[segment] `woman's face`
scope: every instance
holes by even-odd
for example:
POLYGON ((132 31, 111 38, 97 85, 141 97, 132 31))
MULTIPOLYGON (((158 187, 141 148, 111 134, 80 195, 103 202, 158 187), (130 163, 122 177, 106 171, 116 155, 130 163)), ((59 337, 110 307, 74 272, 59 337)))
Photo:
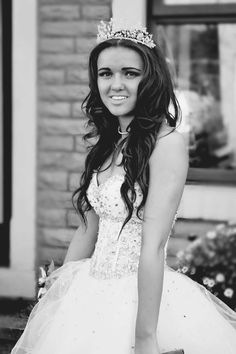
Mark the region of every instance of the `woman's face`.
POLYGON ((141 56, 137 52, 132 49, 121 47, 111 47, 103 50, 99 55, 97 63, 98 69, 98 75, 97 82, 100 95, 102 102, 113 115, 120 117, 129 115, 135 107, 137 99, 138 86, 143 76, 143 64, 141 56))

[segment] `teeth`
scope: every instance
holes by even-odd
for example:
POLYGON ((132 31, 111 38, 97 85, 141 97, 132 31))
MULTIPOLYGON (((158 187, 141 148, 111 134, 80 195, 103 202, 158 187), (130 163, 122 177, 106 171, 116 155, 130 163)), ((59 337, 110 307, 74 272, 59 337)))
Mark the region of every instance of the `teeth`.
POLYGON ((128 98, 125 96, 112 96, 111 98, 115 100, 122 100, 128 98))

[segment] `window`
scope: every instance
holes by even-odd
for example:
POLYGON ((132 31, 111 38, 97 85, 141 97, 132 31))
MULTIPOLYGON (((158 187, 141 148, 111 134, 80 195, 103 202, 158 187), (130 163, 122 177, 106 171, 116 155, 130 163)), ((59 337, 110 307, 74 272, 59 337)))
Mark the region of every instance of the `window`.
POLYGON ((9 227, 11 212, 11 1, 2 1, 0 3, 0 265, 8 266, 9 262, 9 227))
POLYGON ((190 167, 188 181, 226 183, 236 183, 236 53, 236 1, 222 5, 223 0, 205 0, 204 5, 202 0, 163 0, 153 2, 151 26, 156 40, 163 49, 172 72, 176 88, 176 93, 182 109, 182 121, 179 129, 184 135, 189 145, 190 161, 190 167))
POLYGON ((198 5, 203 4, 201 5, 212 4, 226 4, 235 3, 235 0, 163 0, 163 4, 166 5, 198 5))

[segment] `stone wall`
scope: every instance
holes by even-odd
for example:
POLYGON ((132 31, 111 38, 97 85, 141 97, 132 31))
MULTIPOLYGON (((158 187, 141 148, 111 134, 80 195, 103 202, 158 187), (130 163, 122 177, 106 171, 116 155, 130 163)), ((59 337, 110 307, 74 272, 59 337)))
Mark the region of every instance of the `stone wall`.
POLYGON ((97 32, 97 25, 100 19, 107 20, 111 17, 111 0, 38 0, 38 146, 37 217, 38 245, 38 264, 45 264, 52 259, 60 265, 64 257, 66 249, 79 222, 79 218, 74 211, 71 202, 72 193, 78 184, 84 163, 85 155, 85 150, 82 140, 82 136, 85 131, 84 124, 86 120, 80 109, 81 103, 88 91, 87 65, 89 51, 94 45, 97 32))

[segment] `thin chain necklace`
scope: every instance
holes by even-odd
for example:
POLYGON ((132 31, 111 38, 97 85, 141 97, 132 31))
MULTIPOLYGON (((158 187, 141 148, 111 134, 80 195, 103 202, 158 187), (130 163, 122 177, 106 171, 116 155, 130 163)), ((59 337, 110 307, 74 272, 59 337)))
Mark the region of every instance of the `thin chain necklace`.
MULTIPOLYGON (((121 145, 124 140, 126 141, 127 139, 127 134, 129 134, 129 132, 126 132, 126 134, 123 133, 122 131, 123 135, 122 136, 122 139, 120 139, 116 144, 114 141, 115 151, 116 153, 118 148, 120 149, 121 147, 121 145), (123 137, 125 135, 126 135, 124 138, 123 137)), ((123 148, 125 144, 125 141, 122 146, 123 148)))

